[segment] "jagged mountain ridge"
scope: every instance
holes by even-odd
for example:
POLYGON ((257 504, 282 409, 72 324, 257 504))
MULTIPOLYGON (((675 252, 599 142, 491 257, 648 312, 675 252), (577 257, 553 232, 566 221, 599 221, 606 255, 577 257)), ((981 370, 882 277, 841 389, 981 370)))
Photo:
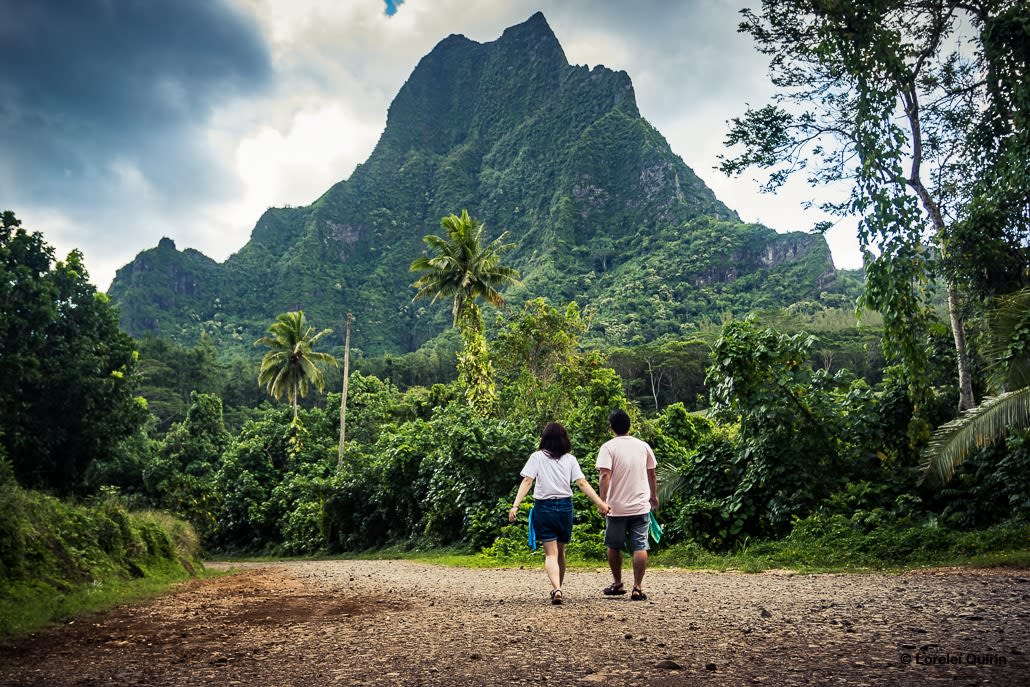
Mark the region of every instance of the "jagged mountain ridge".
POLYGON ((523 273, 523 286, 505 294, 513 301, 542 294, 557 303, 574 299, 593 311, 594 335, 619 345, 682 331, 693 318, 760 306, 785 305, 830 287, 834 272, 825 240, 808 234, 780 234, 759 225, 744 225, 672 150, 661 134, 639 115, 631 80, 625 72, 571 65, 542 14, 538 13, 492 42, 482 44, 459 35, 448 36, 420 61, 390 106, 385 130, 368 160, 306 208, 270 208, 258 221, 246 246, 220 264, 165 240, 118 271, 109 293, 120 307, 123 327, 135 336, 150 332, 192 343, 202 329, 223 341, 252 342, 279 312, 302 308, 317 326, 339 326, 347 312, 355 313, 355 340, 366 353, 410 351, 448 326, 447 307, 413 303, 409 263, 423 250, 422 235, 439 232, 439 218, 466 208, 495 235, 506 228, 517 247, 507 259, 523 273))

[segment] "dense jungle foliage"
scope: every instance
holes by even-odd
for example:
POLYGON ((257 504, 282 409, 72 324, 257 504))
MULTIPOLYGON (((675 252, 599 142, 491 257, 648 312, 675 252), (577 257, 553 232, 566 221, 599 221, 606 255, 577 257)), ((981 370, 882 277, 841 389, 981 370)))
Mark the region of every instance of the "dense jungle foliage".
MULTIPOLYGON (((607 417, 612 407, 629 407, 637 434, 653 445, 661 467, 663 547, 687 544, 723 552, 752 541, 806 536, 817 547, 868 536, 904 542, 922 532, 937 549, 951 551, 965 532, 995 528, 992 547, 1023 548, 1030 510, 1028 433, 1014 430, 1002 441, 976 451, 943 491, 920 487, 919 448, 909 442, 905 430, 914 411, 902 376, 880 357, 873 318, 861 329, 839 311, 766 312, 707 326, 695 337, 607 351, 582 346, 589 323, 575 302, 561 308, 538 299, 499 311, 486 336, 497 400, 487 415, 470 406, 454 374, 456 339, 445 337, 437 348, 408 357, 355 359, 348 390, 346 441, 339 456, 340 386, 305 398, 295 422, 289 403, 271 401, 257 383, 257 361, 221 357, 207 337, 190 349, 155 338, 129 344, 137 352, 98 367, 67 366, 84 408, 109 402, 144 409, 131 424, 93 423, 86 410, 52 409, 46 394, 14 396, 21 383, 13 379, 0 401, 23 408, 3 421, 3 464, 7 481, 80 498, 101 493, 132 509, 162 509, 191 523, 206 551, 299 554, 363 550, 390 545, 425 547, 455 545, 500 558, 526 556, 525 522, 509 525, 504 516, 517 486, 519 469, 536 444, 542 423, 557 417, 565 424, 588 475, 596 449, 608 438, 607 417), (105 442, 87 459, 74 452, 45 453, 51 444, 25 440, 40 421, 60 430, 86 425, 105 442), (439 379, 418 383, 428 360, 438 360, 439 379), (45 457, 53 472, 33 468, 45 457)), ((12 276, 19 297, 44 294, 24 315, 51 324, 53 346, 60 342, 61 321, 73 315, 87 333, 115 317, 112 306, 79 275, 79 294, 92 308, 62 313, 60 291, 47 291, 50 280, 67 277, 67 263, 52 263, 51 250, 39 237, 9 223, 2 248, 39 258, 39 271, 12 276)), ((954 416, 954 386, 947 330, 941 325, 925 334, 934 350, 932 406, 919 409, 936 425, 954 416)), ((584 499, 578 503, 574 555, 600 560, 602 520, 584 499)), ((63 347, 75 357, 112 349, 108 341, 80 336, 63 347)), ((17 373, 36 380, 40 353, 24 349, 17 373)), ((17 321, 5 313, 11 347, 17 321)))

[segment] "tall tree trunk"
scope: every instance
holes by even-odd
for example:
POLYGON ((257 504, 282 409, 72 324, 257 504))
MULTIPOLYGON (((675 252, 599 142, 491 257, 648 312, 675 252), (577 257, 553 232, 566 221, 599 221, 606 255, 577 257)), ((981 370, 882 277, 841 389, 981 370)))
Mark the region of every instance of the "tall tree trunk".
MULTIPOLYGON (((912 126, 914 147, 912 168, 908 183, 916 193, 923 207, 929 215, 940 250, 946 254, 946 247, 943 240, 945 225, 940 207, 923 183, 920 176, 921 152, 922 147, 921 130, 918 115, 918 104, 913 91, 906 102, 906 109, 912 126)), ((965 332, 959 306, 959 296, 954 283, 949 275, 945 275, 947 287, 949 317, 956 350, 960 396, 958 406, 960 411, 975 407, 975 400, 972 389, 971 375, 967 353, 965 332)))
POLYGON ((350 330, 352 318, 352 313, 347 314, 345 329, 345 344, 340 418, 340 434, 338 454, 338 467, 343 466, 344 454, 345 433, 346 417, 346 410, 349 382, 349 359, 350 337, 350 330))
POLYGON ((656 372, 652 360, 645 360, 649 376, 652 395, 654 401, 656 414, 659 410, 659 394, 660 388, 664 374, 664 370, 660 369, 656 372))
POLYGON ((953 283, 948 280, 947 299, 952 331, 957 355, 957 359, 959 382, 959 403, 958 408, 960 412, 976 406, 968 360, 964 324, 959 313, 959 296, 953 283))

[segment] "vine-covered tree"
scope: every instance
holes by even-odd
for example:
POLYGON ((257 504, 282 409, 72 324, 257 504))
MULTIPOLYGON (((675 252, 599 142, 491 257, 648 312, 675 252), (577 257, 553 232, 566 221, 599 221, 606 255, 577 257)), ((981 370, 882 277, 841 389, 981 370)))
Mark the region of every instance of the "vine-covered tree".
POLYGON ((978 56, 982 69, 968 76, 969 87, 965 91, 973 100, 966 107, 975 116, 970 138, 972 173, 963 179, 970 202, 962 208, 957 221, 947 227, 946 239, 951 249, 945 259, 949 268, 973 295, 988 297, 1010 294, 1030 286, 1030 125, 1030 15, 1030 1, 973 3, 967 6, 980 30, 981 52, 978 56), (988 98, 976 99, 986 89, 988 98))
POLYGON ((147 490, 161 506, 192 523, 202 538, 208 539, 216 528, 215 514, 218 500, 214 477, 225 451, 232 443, 231 435, 226 431, 223 420, 221 399, 214 395, 194 392, 185 419, 174 424, 163 440, 155 458, 142 472, 147 490))
MULTIPOLYGON (((851 186, 847 199, 823 202, 822 208, 839 215, 859 215, 859 241, 865 253, 867 282, 863 301, 884 315, 886 353, 905 363, 915 403, 920 404, 927 350, 922 337, 929 319, 929 284, 941 255, 947 267, 963 263, 959 251, 981 250, 1021 239, 1025 256, 1026 189, 987 196, 1004 174, 1005 189, 1017 177, 1025 180, 1028 150, 1000 140, 1025 140, 1026 122, 1017 116, 1019 100, 1003 99, 1026 91, 1027 0, 970 1, 940 0, 874 0, 854 3, 831 0, 763 0, 760 11, 745 10, 740 30, 753 36, 759 50, 771 56, 771 78, 778 90, 774 104, 749 111, 732 121, 727 144, 744 150, 722 160, 722 171, 735 175, 754 165, 772 170, 765 190, 777 190, 792 174, 803 171, 814 186, 843 181, 851 186), (971 244, 953 239, 961 219, 995 212, 994 234, 983 233, 971 244), (1023 233, 1011 233, 1012 223, 1023 221, 1023 233), (972 213, 978 202, 987 209, 972 213), (987 123, 995 133, 983 135, 987 123)), ((961 410, 975 405, 956 270, 945 272, 949 310, 958 363, 961 410)))
POLYGON ((331 354, 314 350, 314 345, 323 337, 331 333, 332 329, 324 329, 317 333, 308 323, 302 311, 291 311, 278 316, 275 322, 269 326, 267 335, 256 341, 254 345, 264 345, 271 349, 263 356, 257 382, 264 387, 268 393, 278 400, 285 394, 292 406, 294 422, 297 418, 298 398, 306 396, 312 386, 321 392, 325 385, 325 378, 320 366, 324 364, 338 365, 337 360, 331 354))
POLYGON ((428 297, 433 302, 448 298, 452 300, 452 324, 460 328, 464 341, 464 350, 458 354, 459 381, 464 385, 469 403, 482 412, 488 412, 496 397, 493 381, 493 370, 488 357, 482 317, 475 301, 481 299, 498 308, 505 303, 499 289, 518 282, 518 271, 501 263, 501 256, 514 246, 505 242, 507 231, 484 246, 485 225, 463 210, 461 216, 452 214, 441 219, 441 225, 446 231, 446 238, 429 234, 422 239, 435 255, 418 257, 410 265, 410 271, 424 273, 411 285, 417 290, 413 300, 428 297))

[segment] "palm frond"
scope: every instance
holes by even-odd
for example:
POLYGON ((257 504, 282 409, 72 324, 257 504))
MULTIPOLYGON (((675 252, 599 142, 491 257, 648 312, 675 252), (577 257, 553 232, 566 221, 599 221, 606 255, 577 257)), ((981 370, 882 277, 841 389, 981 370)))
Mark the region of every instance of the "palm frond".
MULTIPOLYGON (((309 337, 306 334, 305 338, 307 341, 307 345, 309 349, 318 341, 325 336, 332 334, 333 330, 330 328, 326 328, 319 332, 313 336, 309 337)), ((314 331, 314 327, 309 328, 308 332, 314 331)))
POLYGON ((684 471, 676 467, 669 463, 659 463, 656 472, 656 478, 658 489, 658 495, 660 502, 664 503, 668 501, 682 488, 684 481, 684 471))
POLYGON ((993 443, 1004 436, 1011 429, 1017 427, 1024 428, 1030 426, 1030 386, 985 399, 980 405, 967 411, 955 419, 939 427, 932 435, 928 447, 924 450, 921 466, 923 474, 921 482, 936 485, 944 484, 951 478, 957 468, 973 451, 993 443))
POLYGON ((984 356, 988 363, 988 381, 991 388, 997 391, 1017 389, 1026 386, 1030 386, 1030 351, 1025 350, 1030 328, 1030 287, 1005 296, 997 297, 995 306, 987 315, 988 340, 984 350, 984 356))
POLYGON ((509 232, 504 232, 487 246, 482 243, 486 225, 469 215, 467 209, 463 209, 460 216, 452 214, 441 218, 441 226, 446 232, 446 237, 431 235, 423 237, 424 244, 436 254, 430 256, 424 255, 413 260, 409 267, 410 271, 423 273, 411 286, 417 290, 413 299, 428 298, 433 302, 443 299, 452 299, 452 322, 456 327, 465 310, 479 298, 499 307, 504 303, 499 288, 518 283, 518 271, 500 264, 500 255, 515 246, 505 242, 509 232))

